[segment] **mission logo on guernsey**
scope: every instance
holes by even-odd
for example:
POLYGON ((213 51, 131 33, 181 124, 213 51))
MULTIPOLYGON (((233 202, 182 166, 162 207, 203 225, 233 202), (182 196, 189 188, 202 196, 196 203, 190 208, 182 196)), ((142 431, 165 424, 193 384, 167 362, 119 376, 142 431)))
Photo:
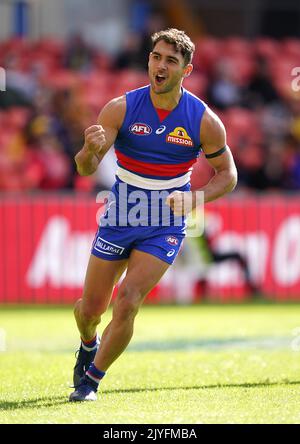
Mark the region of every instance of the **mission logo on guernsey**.
POLYGON ((182 127, 176 127, 174 131, 168 134, 166 139, 167 143, 173 143, 179 145, 184 145, 189 147, 193 147, 194 145, 193 141, 192 141, 191 137, 189 137, 186 130, 182 127))

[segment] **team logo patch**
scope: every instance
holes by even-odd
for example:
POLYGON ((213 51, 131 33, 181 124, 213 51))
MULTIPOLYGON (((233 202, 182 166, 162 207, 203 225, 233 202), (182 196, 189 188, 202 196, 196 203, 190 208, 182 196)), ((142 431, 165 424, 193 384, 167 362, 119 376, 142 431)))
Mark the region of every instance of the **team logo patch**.
POLYGON ((131 133, 136 134, 134 135, 145 136, 149 135, 152 133, 152 129, 149 125, 142 123, 135 123, 131 125, 129 129, 131 133))
POLYGON ((166 142, 169 143, 191 147, 195 146, 192 140, 187 133, 187 131, 182 127, 176 127, 172 132, 168 134, 166 138, 166 142))
POLYGON ((174 236, 168 236, 167 238, 166 236, 166 240, 170 245, 175 246, 177 246, 179 241, 177 240, 179 239, 174 236))
POLYGON ((94 247, 95 249, 96 250, 104 254, 111 255, 115 255, 113 254, 121 255, 125 249, 122 247, 107 241, 100 237, 97 237, 94 247))

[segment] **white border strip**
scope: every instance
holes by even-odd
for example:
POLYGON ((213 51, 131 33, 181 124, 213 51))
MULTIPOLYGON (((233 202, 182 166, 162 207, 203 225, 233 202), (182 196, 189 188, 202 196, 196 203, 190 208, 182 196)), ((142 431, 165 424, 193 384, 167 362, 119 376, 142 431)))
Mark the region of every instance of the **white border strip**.
POLYGON ((186 173, 182 176, 172 179, 162 180, 146 178, 133 173, 126 170, 118 166, 116 173, 117 176, 124 182, 130 185, 140 188, 152 190, 162 190, 181 187, 187 184, 190 180, 191 172, 186 173))

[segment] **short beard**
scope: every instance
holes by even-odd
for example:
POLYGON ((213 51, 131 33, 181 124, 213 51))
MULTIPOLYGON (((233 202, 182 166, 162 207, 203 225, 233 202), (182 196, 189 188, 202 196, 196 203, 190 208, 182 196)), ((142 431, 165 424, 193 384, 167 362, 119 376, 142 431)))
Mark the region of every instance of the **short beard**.
POLYGON ((167 87, 162 90, 158 91, 156 91, 156 86, 154 81, 150 81, 152 89, 155 93, 156 94, 160 95, 169 93, 170 92, 174 89, 175 85, 171 86, 173 85, 165 86, 167 87))

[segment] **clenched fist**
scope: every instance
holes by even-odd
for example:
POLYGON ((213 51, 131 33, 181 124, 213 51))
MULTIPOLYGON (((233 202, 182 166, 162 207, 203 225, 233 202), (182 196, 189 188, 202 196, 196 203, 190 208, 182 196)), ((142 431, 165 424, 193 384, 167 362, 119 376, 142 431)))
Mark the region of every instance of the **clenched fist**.
POLYGON ((91 126, 85 130, 85 141, 84 145, 87 151, 89 151, 96 155, 99 154, 103 146, 105 145, 106 141, 105 135, 105 131, 101 125, 93 125, 91 126))
POLYGON ((193 210, 194 204, 194 198, 193 193, 188 191, 186 192, 174 191, 168 196, 166 200, 166 204, 170 206, 170 207, 174 213, 175 216, 180 216, 187 215, 193 210))

